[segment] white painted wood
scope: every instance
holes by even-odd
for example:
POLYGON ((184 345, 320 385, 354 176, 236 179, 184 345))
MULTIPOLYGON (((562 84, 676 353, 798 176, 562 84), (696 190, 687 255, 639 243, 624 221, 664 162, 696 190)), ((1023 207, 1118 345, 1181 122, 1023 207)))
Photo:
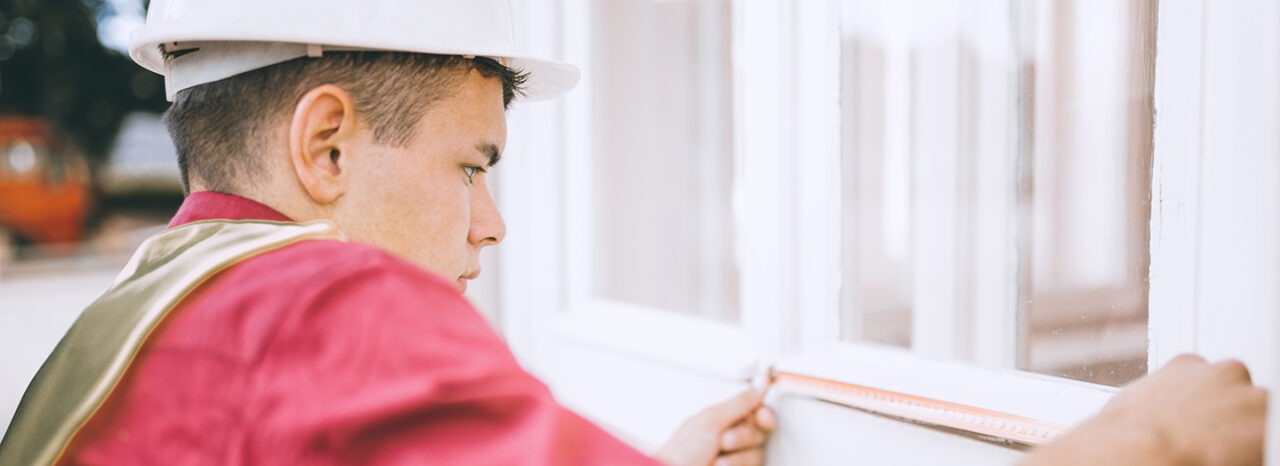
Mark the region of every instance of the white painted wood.
MULTIPOLYGON (((564 286, 563 276, 557 272, 562 269, 559 248, 563 231, 558 220, 561 216, 560 166, 564 163, 561 154, 565 114, 562 101, 575 99, 582 90, 581 85, 563 99, 547 102, 517 102, 508 115, 508 138, 503 160, 495 172, 498 198, 508 229, 506 240, 496 250, 501 267, 488 273, 500 273, 501 290, 499 300, 506 311, 501 327, 510 345, 522 356, 534 358, 538 332, 548 327, 541 322, 552 315, 558 303, 560 288, 564 286)), ((559 30, 563 17, 558 0, 525 0, 513 2, 514 29, 522 50, 538 56, 562 57, 559 30)))
POLYGON ((1203 93, 1203 152, 1201 164, 1200 225, 1196 329, 1198 350, 1210 358, 1238 357, 1254 368, 1254 380, 1273 387, 1278 375, 1272 367, 1279 358, 1280 348, 1274 330, 1280 327, 1280 289, 1275 286, 1280 271, 1280 209, 1280 117, 1280 15, 1280 7, 1273 2, 1206 2, 1203 93))
POLYGON ((803 168, 789 162, 794 155, 789 144, 794 130, 790 91, 792 63, 790 26, 792 14, 789 3, 782 0, 732 2, 732 48, 735 167, 732 205, 737 249, 735 253, 740 269, 743 323, 767 357, 777 358, 781 333, 787 331, 780 318, 793 309, 796 272, 789 245, 793 239, 791 227, 795 222, 794 193, 788 180, 794 170, 803 168))
MULTIPOLYGON (((984 183, 994 188, 981 192, 984 202, 1007 207, 998 213, 984 208, 980 232, 992 233, 982 240, 986 293, 974 298, 974 312, 992 325, 968 337, 983 342, 986 363, 1012 365, 1013 322, 1016 266, 1010 245, 1014 232, 1015 183, 1011 177, 1016 149, 1015 67, 1007 27, 1008 4, 989 1, 981 18, 965 17, 970 23, 951 23, 949 30, 925 20, 909 21, 910 6, 882 4, 882 8, 901 10, 901 23, 942 35, 943 39, 925 33, 926 39, 943 41, 932 68, 913 71, 902 29, 880 28, 890 56, 890 100, 886 119, 891 137, 902 138, 888 150, 910 151, 917 160, 914 170, 925 170, 930 181, 915 181, 915 194, 954 208, 958 151, 963 141, 957 119, 961 90, 948 86, 961 70, 958 54, 946 47, 958 43, 960 30, 989 37, 972 39, 996 66, 980 70, 984 93, 996 94, 983 115, 990 119, 976 124, 970 150, 980 153, 975 171, 984 183), (944 75, 928 88, 920 98, 910 86, 912 73, 944 75), (949 166, 921 169, 919 160, 939 161, 949 166), (913 122, 893 118, 907 118, 913 113, 932 113, 913 122), (943 100, 942 110, 923 99, 943 100), (1005 34, 990 38, 990 30, 1004 30, 1005 34), (895 106, 917 110, 911 113, 892 110, 895 106)), ((823 248, 831 261, 831 246, 800 244, 801 303, 812 303, 800 311, 803 353, 792 353, 778 366, 841 381, 891 387, 922 395, 932 394, 945 399, 1070 424, 1097 410, 1115 390, 1011 371, 986 370, 955 363, 938 362, 897 350, 836 343, 838 318, 829 306, 836 304, 839 282, 816 275, 840 264, 823 262, 823 248)), ((797 156, 801 164, 811 166, 823 156, 811 154, 827 141, 839 141, 839 126, 814 122, 827 112, 814 94, 830 89, 840 70, 822 67, 819 56, 838 54, 812 42, 826 33, 833 37, 827 48, 838 44, 839 31, 824 32, 829 23, 808 18, 824 6, 807 3, 797 9, 797 20, 806 26, 798 28, 797 75, 804 76, 797 89, 797 156)), ((956 303, 929 295, 937 315, 921 318, 917 310, 916 343, 922 341, 935 358, 957 357, 956 303)), ((956 228, 958 218, 945 214, 929 217, 932 238, 944 238, 928 261, 917 259, 917 268, 928 265, 931 284, 926 290, 953 289, 958 270, 947 270, 946 262, 954 264, 957 242, 944 240, 955 235, 936 234, 939 228, 956 228)), ((799 188, 802 214, 798 224, 805 238, 824 239, 823 233, 807 231, 823 224, 814 214, 837 207, 823 204, 822 197, 839 197, 838 176, 816 178, 809 176, 799 188)), ((880 464, 897 458, 872 455, 856 457, 880 464)), ((789 451, 788 440, 778 439, 773 448, 789 451)), ((853 426, 833 424, 827 427, 843 431, 853 426)), ((957 10, 937 20, 962 17, 957 10)))
POLYGON ((913 283, 912 350, 925 357, 951 359, 957 355, 956 330, 961 323, 956 304, 958 300, 957 279, 959 269, 957 258, 959 171, 958 76, 959 3, 954 0, 931 0, 916 2, 894 2, 896 13, 910 17, 911 52, 904 57, 910 95, 906 108, 911 116, 908 143, 911 163, 912 205, 912 273, 913 283))
MULTIPOLYGON (((598 254, 592 235, 595 196, 593 190, 593 79, 593 29, 602 27, 592 9, 597 5, 584 0, 567 0, 562 3, 564 53, 567 60, 583 68, 584 78, 578 89, 564 98, 564 162, 557 165, 558 173, 547 180, 564 180, 561 184, 539 183, 528 188, 548 192, 562 192, 563 217, 547 231, 556 231, 563 240, 564 268, 545 272, 564 281, 550 284, 552 288, 563 287, 563 297, 557 302, 548 302, 549 310, 541 315, 539 338, 583 343, 601 352, 625 354, 687 370, 696 370, 714 377, 748 377, 760 356, 759 343, 777 341, 773 335, 761 334, 754 346, 741 325, 699 320, 660 309, 646 308, 593 296, 593 255, 598 254)), ((772 216, 783 210, 756 202, 747 213, 739 213, 736 231, 777 229, 785 223, 772 216)), ((780 311, 775 299, 756 299, 742 305, 742 321, 760 322, 751 328, 777 329, 776 317, 780 311)), ((777 256, 757 255, 764 263, 739 264, 744 269, 759 268, 770 285, 756 287, 770 294, 787 271, 778 265, 777 256)), ((761 180, 750 195, 781 202, 767 176, 777 172, 775 167, 759 167, 761 180)), ((734 239, 746 250, 777 252, 777 247, 758 245, 761 239, 748 236, 734 239)), ((717 143, 704 143, 690 157, 707 160, 712 152, 725 149, 717 143)), ((721 238, 731 232, 707 227, 708 222, 722 224, 712 219, 699 223, 698 234, 721 238)), ((708 263, 714 254, 690 262, 695 267, 701 264, 705 276, 715 268, 708 263)), ((718 170, 719 166, 693 163, 705 170, 718 170)), ((702 304, 723 308, 726 303, 706 301, 702 304)), ((775 157, 761 157, 764 162, 777 164, 775 157)), ((712 286, 728 287, 727 283, 712 281, 712 286)), ((749 287, 750 280, 743 278, 743 288, 749 287)), ((720 190, 715 185, 701 190, 720 190)), ((740 169, 734 178, 745 176, 740 169)), ((716 203, 713 195, 708 202, 716 203)))
POLYGON ((968 275, 973 285, 973 295, 957 303, 969 307, 967 315, 971 320, 964 358, 984 367, 1014 367, 1016 336, 1017 263, 1016 250, 1008 245, 1016 245, 1016 216, 1017 190, 1016 169, 1018 116, 1017 87, 1019 55, 1013 44, 1013 31, 1008 26, 1011 8, 1009 0, 983 0, 963 10, 962 35, 971 46, 966 67, 962 61, 962 95, 971 93, 965 114, 976 115, 968 124, 968 139, 962 138, 962 158, 973 158, 971 202, 977 207, 964 210, 970 218, 973 269, 968 275))
MULTIPOLYGON (((1074 423, 1100 407, 1115 389, 1020 373, 930 360, 907 352, 838 343, 837 204, 839 152, 838 70, 831 58, 839 54, 838 1, 735 1, 732 13, 735 158, 733 204, 736 253, 742 272, 741 326, 689 321, 588 299, 584 250, 587 231, 587 219, 560 211, 590 212, 590 204, 569 194, 587 192, 589 142, 589 83, 557 104, 533 104, 512 115, 512 140, 532 146, 523 154, 513 146, 503 169, 522 174, 501 179, 510 233, 502 255, 502 304, 514 306, 505 325, 518 354, 554 388, 561 400, 647 449, 656 448, 690 413, 745 386, 734 382, 753 358, 780 359, 787 369, 1051 421, 1074 423), (691 341, 707 336, 722 343, 701 347, 691 341), (671 349, 661 335, 681 335, 671 349), (612 338, 625 330, 638 330, 627 338, 612 338)), ((1280 370, 1272 344, 1258 340, 1280 330, 1274 290, 1280 290, 1276 190, 1280 183, 1276 89, 1277 75, 1274 5, 1246 15, 1257 4, 1215 5, 1194 1, 1161 4, 1157 69, 1156 173, 1153 184, 1151 365, 1155 366, 1185 349, 1247 359, 1265 384, 1280 370)), ((954 464, 1008 464, 1022 455, 1013 450, 780 392, 772 397, 783 424, 770 446, 771 464, 931 464, 943 458, 954 464)), ((1017 196, 1011 180, 1000 178, 1013 165, 1016 140, 1004 130, 1016 116, 1015 101, 986 108, 972 128, 931 120, 909 121, 913 97, 904 39, 896 23, 883 25, 889 51, 901 49, 890 65, 888 132, 906 142, 914 125, 942 127, 939 140, 962 141, 949 147, 980 153, 972 167, 952 166, 971 170, 980 181, 973 195, 983 204, 1010 206, 1017 196)), ((992 366, 1012 364, 1014 262, 1006 248, 1015 223, 1012 212, 980 212, 973 218, 976 292, 970 299, 974 321, 971 358, 992 366)), ((565 56, 590 71, 588 0, 538 0, 528 5, 550 5, 535 20, 566 23, 539 29, 538 40, 565 47, 565 56)), ((1012 47, 1009 36, 992 33, 1008 11, 1008 0, 951 4, 962 19, 950 31, 975 41, 978 55, 1012 47)), ((983 95, 997 94, 1015 84, 1016 68, 979 66, 972 77, 983 95)), ((960 90, 931 89, 925 90, 961 109, 960 90)), ((963 55, 944 51, 940 62, 964 74, 963 55)), ((939 153, 948 147, 915 147, 899 141, 888 150, 939 153)), ((959 343, 934 340, 930 354, 942 355, 959 343)), ((954 193, 955 181, 930 188, 954 193)), ((917 332, 931 335, 947 327, 937 325, 917 332)))
POLYGON ((747 378, 754 366, 756 351, 738 326, 590 298, 591 127, 591 2, 584 0, 533 0, 514 4, 520 41, 540 56, 561 56, 583 68, 583 83, 563 99, 547 103, 520 103, 510 115, 509 147, 501 169, 509 175, 499 178, 509 234, 501 251, 501 285, 505 335, 523 364, 553 387, 565 403, 607 426, 624 439, 650 451, 662 443, 676 426, 695 411, 732 394, 741 383, 726 381, 747 378))
MULTIPOLYGON (((1197 350, 1211 358, 1239 358, 1250 366, 1254 382, 1274 390, 1280 386, 1280 344, 1276 338, 1280 325, 1280 209, 1280 84, 1280 7, 1275 2, 1205 2, 1204 20, 1203 102, 1199 248, 1196 305, 1197 350)), ((1275 427, 1280 424, 1272 415, 1269 437, 1268 464, 1280 464, 1280 440, 1275 427)))
POLYGON ((899 349, 847 344, 832 344, 803 355, 782 360, 777 367, 781 370, 847 383, 917 396, 1016 415, 1065 426, 1073 425, 1099 410, 1118 389, 1013 370, 983 368, 965 363, 928 360, 899 349))
POLYGON ((795 227, 797 290, 795 311, 779 313, 784 325, 791 325, 794 331, 784 333, 784 354, 795 354, 809 346, 834 342, 840 339, 841 320, 840 309, 842 274, 841 213, 841 112, 839 96, 841 92, 841 9, 837 0, 801 2, 796 4, 796 22, 806 26, 796 29, 796 72, 804 76, 796 90, 795 109, 796 132, 794 159, 799 168, 793 178, 797 199, 795 227))
POLYGON ((583 68, 583 78, 573 93, 563 98, 565 107, 564 115, 566 132, 564 146, 563 185, 563 201, 565 208, 561 235, 564 239, 566 262, 563 272, 566 282, 566 306, 577 309, 591 293, 591 281, 593 241, 591 216, 593 199, 592 186, 592 156, 594 127, 592 115, 593 84, 592 71, 592 3, 587 0, 564 0, 563 4, 563 44, 566 60, 583 68))
MULTIPOLYGON (((541 336, 559 305, 564 285, 561 220, 562 216, 560 183, 565 123, 564 101, 582 91, 580 86, 564 99, 547 102, 520 102, 513 106, 508 119, 508 139, 503 160, 495 172, 499 186, 499 201, 507 226, 507 235, 503 244, 496 248, 500 268, 486 272, 499 274, 502 327, 505 336, 517 355, 525 362, 536 360, 541 336)), ((551 57, 563 57, 559 32, 563 18, 559 0, 526 0, 512 4, 518 43, 532 54, 551 57)))
POLYGON ((746 389, 746 382, 720 379, 612 352, 590 351, 579 345, 561 340, 549 340, 544 347, 545 355, 531 370, 549 385, 562 403, 596 422, 643 451, 654 452, 665 442, 680 424, 700 410, 746 389))
MULTIPOLYGON (((1275 338, 1280 328, 1280 206, 1280 86, 1280 8, 1273 2, 1219 2, 1189 1, 1161 4, 1156 77, 1156 169, 1153 187, 1151 330, 1153 367, 1184 351, 1200 352, 1210 359, 1235 358, 1248 363, 1256 383, 1274 390, 1280 380, 1280 347, 1275 338)), ((1267 450, 1268 465, 1280 464, 1280 426, 1275 403, 1271 403, 1267 450)))
POLYGON ((1200 202, 1199 198, 1202 149, 1201 134, 1203 96, 1201 87, 1204 36, 1202 26, 1204 3, 1200 0, 1163 3, 1158 13, 1155 95, 1154 160, 1153 164, 1149 317, 1150 338, 1148 370, 1160 367, 1175 356, 1195 349, 1196 281, 1200 202))
POLYGON ((775 432, 765 464, 814 466, 862 464, 873 465, 1012 465, 1023 455, 1015 450, 969 438, 801 397, 782 395, 774 402, 779 414, 779 425, 788 427, 775 432))
POLYGON ((671 312, 666 312, 620 302, 601 300, 589 300, 581 309, 573 310, 561 318, 551 337, 583 344, 601 351, 612 352, 718 378, 746 381, 755 373, 760 354, 755 343, 740 326, 671 312))

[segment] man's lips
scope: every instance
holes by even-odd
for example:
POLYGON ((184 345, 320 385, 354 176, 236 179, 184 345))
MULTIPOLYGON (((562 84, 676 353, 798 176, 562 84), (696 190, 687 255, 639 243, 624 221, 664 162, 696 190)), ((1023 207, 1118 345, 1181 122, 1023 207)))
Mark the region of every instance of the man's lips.
POLYGON ((477 278, 480 274, 480 270, 476 270, 476 271, 459 276, 457 280, 458 286, 461 292, 464 293, 466 292, 468 286, 468 282, 477 278))

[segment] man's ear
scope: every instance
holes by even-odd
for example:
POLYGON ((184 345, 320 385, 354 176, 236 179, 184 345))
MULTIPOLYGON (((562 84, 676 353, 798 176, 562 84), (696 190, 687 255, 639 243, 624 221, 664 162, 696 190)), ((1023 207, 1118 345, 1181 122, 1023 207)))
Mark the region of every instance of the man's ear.
POLYGON ((312 89, 303 96, 296 106, 290 122, 289 141, 290 162, 301 185, 315 202, 323 205, 332 203, 346 193, 348 180, 344 168, 347 164, 345 151, 353 146, 357 135, 355 111, 351 96, 341 87, 326 84, 312 89))

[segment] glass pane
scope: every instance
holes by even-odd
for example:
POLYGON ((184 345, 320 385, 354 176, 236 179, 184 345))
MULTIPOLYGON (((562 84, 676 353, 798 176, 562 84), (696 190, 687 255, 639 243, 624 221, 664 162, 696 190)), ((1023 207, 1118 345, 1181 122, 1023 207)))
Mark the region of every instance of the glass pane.
POLYGON ((599 297, 688 314, 725 319, 737 317, 737 271, 733 260, 732 221, 730 202, 732 185, 731 98, 729 56, 729 4, 727 0, 672 1, 615 0, 594 3, 593 99, 595 122, 593 165, 593 293, 599 297))
POLYGON ((1030 202, 1029 218, 1024 218, 1023 283, 1019 341, 1019 368, 1103 384, 1120 385, 1146 373, 1150 198, 1152 151, 1152 93, 1154 54, 1154 0, 1117 1, 1053 1, 1036 14, 1038 48, 1034 68, 1034 121, 1031 127, 1032 153, 1021 155, 1029 161, 1030 177, 1022 186, 1024 202, 1030 202))
POLYGON ((842 46, 842 71, 843 81, 841 103, 844 120, 842 128, 842 239, 843 247, 842 337, 848 339, 904 347, 911 345, 912 306, 910 269, 910 154, 904 141, 903 114, 890 115, 888 105, 901 105, 901 74, 910 72, 902 60, 891 60, 887 48, 870 23, 886 12, 873 2, 846 2, 851 11, 845 24, 842 46))
POLYGON ((1106 384, 1121 384, 1145 373, 1154 61, 1155 0, 985 0, 971 3, 946 0, 845 0, 841 2, 842 250, 841 334, 844 340, 900 347, 935 357, 974 361, 1106 384))

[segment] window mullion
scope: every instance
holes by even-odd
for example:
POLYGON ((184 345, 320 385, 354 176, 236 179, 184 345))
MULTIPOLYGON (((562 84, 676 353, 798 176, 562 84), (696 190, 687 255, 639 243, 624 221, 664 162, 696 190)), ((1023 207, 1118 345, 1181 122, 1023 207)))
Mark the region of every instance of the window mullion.
POLYGON ((907 90, 905 102, 900 96, 893 104, 904 105, 908 114, 907 145, 898 149, 910 152, 912 183, 911 236, 914 315, 912 321, 912 349, 927 358, 954 359, 959 348, 956 329, 964 323, 957 309, 960 264, 957 259, 959 173, 958 90, 956 85, 958 68, 958 21, 959 3, 953 0, 931 0, 915 10, 907 54, 898 56, 900 70, 905 71, 907 90))
POLYGON ((1199 178, 1202 150, 1202 100, 1188 97, 1202 94, 1203 14, 1203 2, 1193 1, 1160 7, 1158 20, 1162 33, 1157 35, 1159 54, 1156 63, 1155 117, 1152 198, 1160 201, 1152 203, 1151 229, 1150 310, 1149 336, 1151 347, 1148 356, 1148 370, 1160 367, 1178 354, 1195 350, 1195 314, 1198 264, 1199 178))
POLYGON ((734 132, 734 165, 733 210, 736 241, 735 255, 740 265, 742 323, 759 347, 760 354, 767 359, 776 359, 783 325, 782 314, 791 309, 788 288, 794 282, 793 263, 783 249, 791 226, 787 212, 791 209, 784 179, 794 161, 786 155, 790 126, 778 123, 789 121, 791 107, 787 105, 790 64, 785 61, 791 41, 788 34, 790 17, 788 1, 772 0, 768 1, 735 1, 732 10, 732 49, 734 132))
POLYGON ((841 51, 841 15, 836 1, 799 2, 796 6, 795 126, 794 175, 788 180, 796 194, 795 246, 797 266, 796 308, 790 321, 799 330, 788 335, 792 340, 785 345, 788 350, 796 351, 836 341, 840 338, 841 318, 840 314, 841 258, 845 245, 841 244, 841 111, 838 99, 831 98, 840 95, 841 51))
POLYGON ((591 216, 592 209, 592 139, 590 135, 594 134, 592 113, 593 81, 590 71, 593 67, 592 6, 590 0, 565 0, 563 4, 564 12, 564 55, 568 62, 578 64, 583 71, 582 79, 577 88, 564 97, 565 128, 573 128, 573 133, 566 133, 564 140, 564 180, 563 191, 565 209, 564 224, 564 237, 566 265, 564 269, 566 306, 571 309, 580 307, 589 296, 591 286, 593 241, 591 216))
POLYGON ((962 92, 969 97, 962 105, 962 117, 966 122, 962 157, 972 161, 972 178, 968 184, 970 207, 963 212, 971 218, 972 263, 966 268, 972 292, 966 302, 972 323, 968 336, 968 356, 971 361, 985 367, 1011 367, 1015 366, 1017 277, 1016 236, 1017 188, 1018 69, 1016 63, 992 62, 981 59, 983 51, 1013 51, 1015 46, 1009 0, 986 0, 971 7, 962 19, 962 33, 966 43, 974 44, 967 55, 962 57, 962 92))

